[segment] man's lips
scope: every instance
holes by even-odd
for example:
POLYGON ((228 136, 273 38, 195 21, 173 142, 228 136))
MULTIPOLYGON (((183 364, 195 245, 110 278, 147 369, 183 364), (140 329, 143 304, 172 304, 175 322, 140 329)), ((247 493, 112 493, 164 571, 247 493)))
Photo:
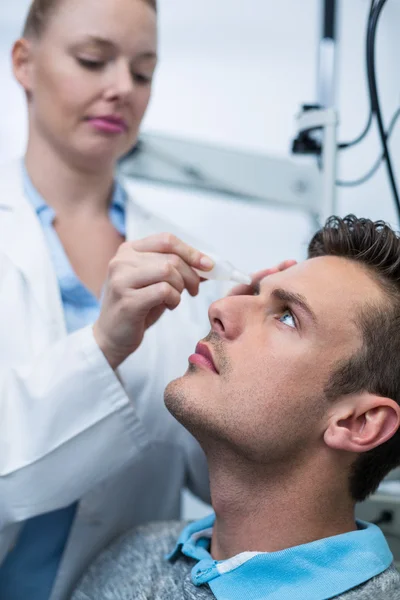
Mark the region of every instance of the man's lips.
POLYGON ((201 366, 213 371, 213 372, 218 373, 218 371, 215 365, 213 357, 210 350, 209 350, 208 346, 203 343, 198 343, 196 347, 195 353, 189 357, 189 362, 196 365, 201 366))

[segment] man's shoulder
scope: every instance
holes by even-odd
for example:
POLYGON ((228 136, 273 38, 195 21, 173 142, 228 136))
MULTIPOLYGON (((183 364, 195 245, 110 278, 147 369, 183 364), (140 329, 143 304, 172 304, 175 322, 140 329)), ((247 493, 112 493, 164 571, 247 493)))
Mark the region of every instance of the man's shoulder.
POLYGON ((173 565, 167 561, 166 555, 174 550, 178 537, 187 523, 175 522, 156 523, 136 528, 119 539, 101 554, 89 569, 81 581, 73 595, 71 600, 129 600, 137 598, 153 600, 177 600, 181 598, 190 599, 215 598, 210 590, 200 590, 191 584, 190 575, 194 563, 185 557, 173 565))
POLYGON ((387 570, 359 586, 335 598, 337 600, 400 600, 400 574, 393 565, 387 569, 387 570))
POLYGON ((157 548, 157 554, 165 555, 173 550, 177 542, 179 536, 183 530, 189 523, 185 521, 169 521, 165 522, 156 522, 140 526, 129 532, 119 539, 119 541, 110 548, 110 552, 113 548, 116 550, 129 552, 137 549, 143 553, 143 548, 153 551, 157 548))

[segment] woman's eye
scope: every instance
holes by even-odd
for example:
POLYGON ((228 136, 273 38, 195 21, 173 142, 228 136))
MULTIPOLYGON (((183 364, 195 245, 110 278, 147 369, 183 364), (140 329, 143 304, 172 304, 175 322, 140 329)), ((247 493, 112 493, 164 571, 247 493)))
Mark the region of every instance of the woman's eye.
POLYGON ((151 77, 147 77, 143 75, 137 73, 133 73, 133 77, 136 82, 141 85, 147 85, 151 83, 152 79, 151 77))
POLYGON ((103 61, 86 59, 82 58, 78 58, 78 61, 81 66, 87 69, 94 70, 100 70, 105 64, 105 62, 103 61))
POLYGON ((279 320, 286 325, 292 328, 296 328, 296 323, 294 318, 290 310, 286 310, 281 316, 279 320))

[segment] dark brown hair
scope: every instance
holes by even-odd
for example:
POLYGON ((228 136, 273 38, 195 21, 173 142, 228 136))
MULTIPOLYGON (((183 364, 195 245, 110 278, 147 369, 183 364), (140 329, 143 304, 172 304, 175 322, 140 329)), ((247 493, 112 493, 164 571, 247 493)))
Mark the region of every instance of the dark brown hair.
MULTIPOLYGON (((61 3, 63 0, 33 0, 30 7, 23 29, 23 37, 29 38, 31 37, 40 38, 49 19, 61 3)), ((152 8, 157 12, 157 0, 141 0, 152 8)))
MULTIPOLYGON (((310 258, 330 255, 341 257, 357 262, 366 269, 381 287, 386 298, 380 305, 372 305, 365 299, 364 307, 357 318, 363 337, 363 348, 350 358, 337 366, 325 390, 328 398, 334 401, 338 397, 363 391, 389 398, 400 404, 400 238, 387 224, 381 221, 375 222, 350 215, 343 219, 336 217, 330 217, 322 229, 316 233, 309 245, 308 254, 310 258)), ((359 456, 355 461, 350 477, 350 491, 354 501, 362 501, 376 490, 383 478, 394 468, 400 464, 400 429, 392 438, 378 447, 359 456)))

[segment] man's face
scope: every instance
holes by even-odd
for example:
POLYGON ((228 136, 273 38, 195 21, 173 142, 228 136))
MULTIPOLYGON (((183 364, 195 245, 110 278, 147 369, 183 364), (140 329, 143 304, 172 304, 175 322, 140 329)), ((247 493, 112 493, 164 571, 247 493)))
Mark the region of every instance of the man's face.
POLYGON ((338 362, 348 358, 362 346, 362 338, 357 316, 365 301, 380 303, 383 297, 379 287, 363 267, 346 259, 334 257, 323 257, 308 260, 287 270, 263 279, 255 295, 228 296, 211 305, 209 312, 211 331, 190 361, 188 372, 166 388, 165 403, 173 415, 204 443, 218 440, 249 459, 264 463, 288 459, 299 460, 322 447, 330 404, 325 397, 324 389, 338 362), (210 351, 215 370, 202 354, 207 354, 206 348, 210 351))

